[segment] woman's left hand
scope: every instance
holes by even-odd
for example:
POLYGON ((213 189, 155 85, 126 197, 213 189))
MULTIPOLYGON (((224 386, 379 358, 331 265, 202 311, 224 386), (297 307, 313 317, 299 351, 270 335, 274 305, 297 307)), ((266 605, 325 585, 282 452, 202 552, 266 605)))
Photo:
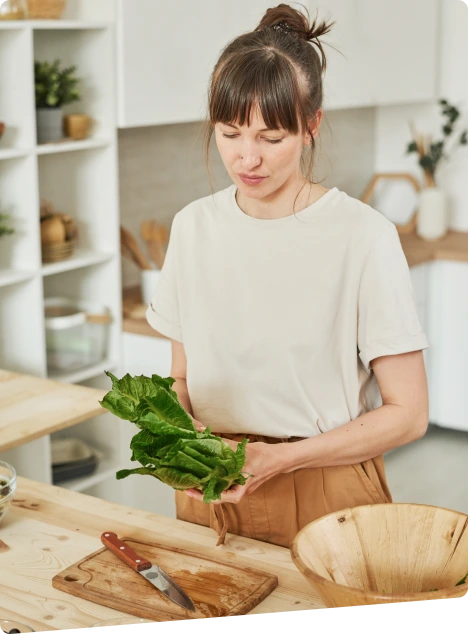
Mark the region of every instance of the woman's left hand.
MULTIPOLYGON (((236 484, 221 494, 221 499, 213 502, 213 504, 228 503, 238 504, 244 496, 252 493, 262 484, 267 480, 281 472, 281 467, 280 454, 278 449, 282 444, 269 444, 261 442, 248 443, 246 447, 246 458, 242 473, 247 477, 247 481, 245 485, 236 484), (253 474, 252 478, 247 474, 253 474)), ((198 500, 203 501, 203 493, 197 489, 186 489, 185 493, 191 497, 198 500)), ((235 452, 239 443, 227 439, 223 439, 235 452)))

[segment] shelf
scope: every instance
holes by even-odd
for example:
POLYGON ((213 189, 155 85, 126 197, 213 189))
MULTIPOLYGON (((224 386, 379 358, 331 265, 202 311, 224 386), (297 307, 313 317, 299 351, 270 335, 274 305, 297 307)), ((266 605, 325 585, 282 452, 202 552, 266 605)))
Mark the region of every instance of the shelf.
POLYGON ((114 254, 99 253, 88 249, 84 249, 78 248, 70 258, 62 261, 50 263, 46 263, 42 265, 42 275, 47 276, 63 272, 86 267, 105 262, 111 260, 114 256, 114 254))
POLYGON ((31 153, 31 150, 20 148, 0 148, 0 160, 12 159, 17 158, 21 158, 26 156, 31 153))
POLYGON ((92 366, 75 371, 66 373, 49 373, 47 378, 51 380, 55 380, 66 383, 78 383, 86 380, 92 378, 103 375, 105 370, 111 371, 116 369, 117 364, 109 359, 92 366))
POLYGON ((57 486, 78 492, 83 491, 105 480, 111 476, 115 478, 115 475, 121 466, 117 465, 114 461, 109 458, 101 461, 95 473, 89 476, 59 483, 57 486))
POLYGON ((0 287, 2 287, 14 284, 32 279, 35 275, 35 273, 31 271, 26 271, 11 269, 7 269, 5 270, 0 270, 0 287))
POLYGON ((96 21, 66 20, 2 20, 0 23, 0 30, 10 30, 27 28, 31 28, 35 30, 91 30, 104 29, 108 27, 111 23, 96 21))
POLYGON ((91 138, 80 141, 67 140, 54 143, 41 144, 36 146, 36 153, 39 155, 44 155, 92 149, 106 147, 112 142, 108 139, 102 138, 91 138))

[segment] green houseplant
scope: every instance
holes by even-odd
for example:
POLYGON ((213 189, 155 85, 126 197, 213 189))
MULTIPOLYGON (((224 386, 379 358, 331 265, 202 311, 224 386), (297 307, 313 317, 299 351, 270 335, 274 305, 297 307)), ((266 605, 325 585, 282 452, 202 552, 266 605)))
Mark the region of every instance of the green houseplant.
POLYGON ((5 213, 0 212, 0 238, 6 235, 10 235, 15 233, 15 229, 9 225, 9 223, 10 215, 5 213))
POLYGON ((459 145, 468 145, 468 130, 462 130, 455 136, 455 125, 460 116, 460 112, 457 107, 451 104, 445 99, 440 99, 439 103, 445 120, 442 125, 442 138, 433 141, 432 135, 424 135, 417 132, 413 123, 409 124, 413 139, 407 146, 406 154, 418 154, 418 162, 423 171, 425 187, 420 195, 419 208, 417 218, 417 232, 420 237, 428 241, 436 240, 444 236, 448 228, 448 217, 447 200, 445 194, 436 184, 436 173, 442 159, 448 160, 451 152, 459 145), (453 140, 450 148, 447 147, 449 140, 453 140))
POLYGON ((63 106, 80 100, 80 94, 78 89, 79 79, 75 76, 76 66, 62 67, 59 59, 51 63, 46 61, 42 62, 36 61, 34 66, 35 76, 35 88, 37 136, 38 143, 42 143, 58 141, 63 138, 62 111, 63 106))

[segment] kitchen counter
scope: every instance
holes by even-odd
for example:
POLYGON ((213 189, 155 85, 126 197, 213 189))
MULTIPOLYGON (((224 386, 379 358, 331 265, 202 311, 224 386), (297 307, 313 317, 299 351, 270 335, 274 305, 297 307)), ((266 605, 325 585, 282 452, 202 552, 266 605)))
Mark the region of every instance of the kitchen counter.
POLYGON ((100 536, 105 530, 111 530, 120 535, 187 549, 275 574, 279 583, 274 592, 250 613, 266 613, 323 608, 323 604, 292 562, 288 549, 228 534, 225 545, 216 548, 216 534, 212 529, 118 505, 68 490, 18 477, 18 488, 12 505, 0 526, 0 618, 13 619, 28 625, 37 631, 89 627, 100 621, 126 615, 119 611, 92 603, 53 588, 51 582, 53 577, 71 564, 102 547, 100 536))
MULTIPOLYGON (((468 232, 449 231, 446 236, 436 241, 431 242, 423 240, 414 233, 400 235, 401 242, 409 267, 414 266, 436 260, 444 260, 468 262, 468 232)), ((123 331, 125 332, 167 339, 164 335, 157 332, 147 323, 145 315, 147 306, 142 304, 140 287, 128 287, 123 290, 123 331)))
POLYGON ((74 425, 95 416, 102 414, 106 411, 98 402, 105 395, 106 391, 23 374, 16 373, 0 369, 0 453, 14 448, 51 433, 74 425))

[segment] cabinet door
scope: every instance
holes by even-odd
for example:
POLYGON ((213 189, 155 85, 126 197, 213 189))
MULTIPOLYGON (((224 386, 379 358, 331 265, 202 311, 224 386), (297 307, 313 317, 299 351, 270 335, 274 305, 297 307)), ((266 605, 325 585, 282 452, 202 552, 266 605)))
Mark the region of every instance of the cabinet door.
POLYGON ((332 109, 381 105, 427 100, 434 97, 436 89, 436 72, 438 0, 391 0, 321 0, 317 3, 309 0, 308 8, 312 18, 318 9, 318 18, 329 18, 336 21, 329 34, 322 37, 322 42, 331 44, 324 46, 327 62, 327 69, 324 80, 325 108, 332 109))
POLYGON ((468 410, 466 402, 468 367, 468 288, 468 264, 463 262, 432 262, 428 311, 429 329, 431 333, 430 398, 430 422, 446 427, 468 431, 468 410))
POLYGON ((265 0, 237 0, 232 2, 181 0, 175 3, 158 0, 118 0, 117 28, 119 83, 119 127, 128 127, 203 120, 206 115, 206 99, 209 77, 223 47, 234 37, 255 27, 268 4, 265 0))

